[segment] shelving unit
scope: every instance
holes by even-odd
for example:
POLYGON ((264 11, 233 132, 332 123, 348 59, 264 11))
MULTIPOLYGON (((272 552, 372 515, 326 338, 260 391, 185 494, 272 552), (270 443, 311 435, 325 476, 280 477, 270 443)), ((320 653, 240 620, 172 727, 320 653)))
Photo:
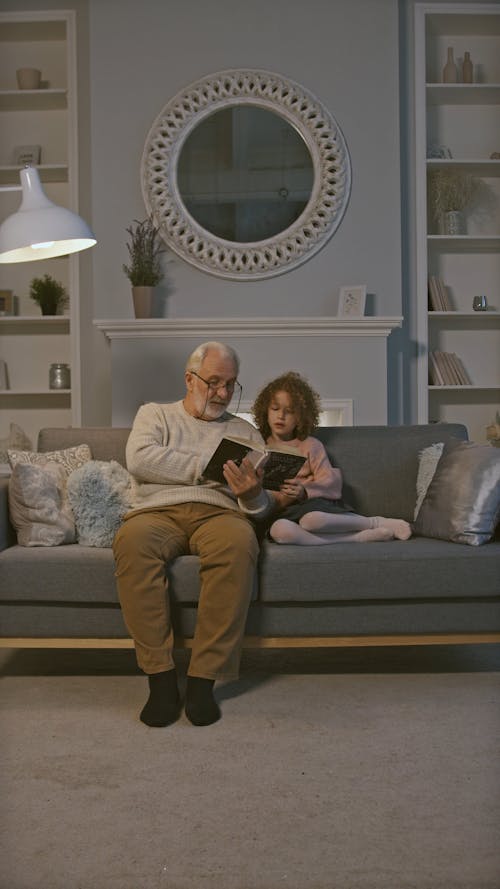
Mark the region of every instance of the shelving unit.
POLYGON ((500 6, 496 3, 417 3, 415 7, 415 119, 416 161, 415 165, 417 264, 418 422, 443 421, 466 423, 472 440, 486 442, 486 428, 500 407, 500 159, 489 156, 500 151, 500 6), (459 169, 480 179, 481 191, 466 217, 467 234, 452 236, 440 234, 427 206, 427 179, 429 172, 439 169, 459 169), (471 385, 439 386, 429 384, 429 354, 432 350, 459 354, 471 379, 471 385), (463 54, 469 50, 474 67, 474 80, 472 84, 442 82, 442 72, 450 45, 453 49, 460 82, 463 54), (432 274, 444 281, 454 312, 428 311, 428 279, 432 274), (472 312, 473 295, 487 294, 488 311, 472 312), (436 145, 448 148, 452 157, 429 157, 429 148, 436 145))
MULTIPOLYGON (((76 20, 74 11, 54 11, 0 13, 0 220, 16 211, 20 204, 21 191, 5 189, 20 185, 19 168, 15 162, 15 149, 20 146, 41 145, 41 158, 37 167, 48 197, 56 203, 78 212, 77 108, 76 103, 76 20), (42 87, 37 90, 18 90, 16 79, 16 68, 33 66, 42 72, 42 87)), ((0 265, 0 289, 11 290, 15 295, 16 312, 14 316, 0 315, 0 358, 6 362, 9 389, 0 391, 0 439, 8 435, 11 421, 21 426, 35 447, 39 429, 46 425, 78 425, 81 419, 79 322, 78 257, 74 255, 40 262, 0 265), (29 296, 30 280, 48 273, 64 284, 70 296, 68 315, 43 318, 29 296), (52 362, 65 362, 71 366, 71 390, 49 390, 49 367, 52 362)))

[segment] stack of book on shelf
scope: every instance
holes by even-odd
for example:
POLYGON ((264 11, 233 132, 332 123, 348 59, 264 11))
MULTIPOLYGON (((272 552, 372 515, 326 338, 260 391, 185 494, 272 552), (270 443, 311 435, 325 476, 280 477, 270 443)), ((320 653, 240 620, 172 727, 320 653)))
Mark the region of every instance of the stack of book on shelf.
POLYGON ((429 383, 436 386, 471 385, 471 380, 460 358, 454 353, 450 353, 438 351, 431 351, 429 354, 429 383))
POLYGON ((440 278, 433 276, 429 276, 428 281, 428 302, 429 310, 434 311, 451 311, 453 310, 445 284, 440 278))

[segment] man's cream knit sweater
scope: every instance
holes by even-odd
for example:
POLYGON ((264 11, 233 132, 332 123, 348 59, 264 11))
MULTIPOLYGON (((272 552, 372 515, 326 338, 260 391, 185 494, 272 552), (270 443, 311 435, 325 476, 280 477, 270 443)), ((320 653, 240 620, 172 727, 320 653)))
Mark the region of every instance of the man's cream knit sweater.
POLYGON ((259 432, 249 422, 225 412, 219 420, 206 421, 195 418, 186 411, 181 400, 174 403, 162 404, 150 403, 139 407, 127 444, 126 451, 127 468, 133 477, 132 490, 133 504, 131 512, 140 509, 158 508, 184 502, 200 502, 244 512, 260 518, 269 512, 273 504, 271 497, 264 491, 252 501, 237 500, 228 487, 202 479, 202 472, 220 441, 226 435, 242 437, 263 443, 259 432))

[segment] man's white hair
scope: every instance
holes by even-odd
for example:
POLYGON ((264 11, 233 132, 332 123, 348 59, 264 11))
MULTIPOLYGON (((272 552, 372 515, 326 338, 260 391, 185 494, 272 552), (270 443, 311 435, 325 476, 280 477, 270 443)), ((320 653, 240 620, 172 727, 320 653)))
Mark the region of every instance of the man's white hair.
POLYGON ((215 341, 208 341, 196 347, 189 357, 186 363, 186 371, 199 371, 200 368, 208 352, 215 351, 225 358, 229 359, 234 363, 236 370, 236 374, 238 374, 240 365, 239 358, 235 350, 231 347, 223 343, 215 341))

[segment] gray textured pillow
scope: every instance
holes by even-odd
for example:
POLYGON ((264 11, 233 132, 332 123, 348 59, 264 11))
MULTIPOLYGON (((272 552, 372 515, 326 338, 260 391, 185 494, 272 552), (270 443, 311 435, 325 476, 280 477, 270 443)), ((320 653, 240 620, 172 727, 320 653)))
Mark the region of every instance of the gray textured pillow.
POLYGON ((75 527, 71 511, 66 499, 66 470, 59 464, 50 462, 42 466, 29 463, 20 462, 15 466, 9 479, 9 510, 12 523, 17 533, 18 543, 22 546, 55 546, 75 542, 75 527))
POLYGON ((53 462, 61 464, 65 469, 67 476, 75 469, 91 459, 91 452, 88 444, 83 444, 57 451, 45 452, 38 452, 10 449, 7 450, 9 462, 12 468, 20 462, 40 465, 44 465, 48 462, 53 462))
POLYGON ((438 463, 443 451, 444 442, 437 442, 420 451, 419 456, 419 463, 416 484, 416 490, 417 498, 414 513, 414 520, 416 519, 430 483, 434 475, 438 463))
POLYGON ((500 516, 500 452, 495 448, 468 442, 448 443, 445 447, 412 529, 416 535, 443 539, 465 544, 478 545, 488 542, 493 535, 500 516))
POLYGON ((74 513, 78 540, 81 545, 99 547, 111 547, 115 534, 122 522, 124 514, 130 509, 130 485, 131 477, 126 469, 116 461, 99 461, 91 460, 69 475, 67 486, 68 499, 74 513))

